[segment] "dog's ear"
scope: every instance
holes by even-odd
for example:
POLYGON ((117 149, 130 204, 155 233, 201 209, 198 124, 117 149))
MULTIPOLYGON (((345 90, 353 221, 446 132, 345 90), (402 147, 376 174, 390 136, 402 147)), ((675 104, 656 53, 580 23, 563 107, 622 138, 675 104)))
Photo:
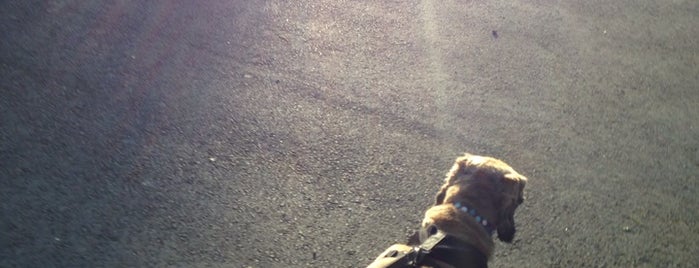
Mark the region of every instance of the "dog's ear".
POLYGON ((503 208, 509 207, 513 205, 516 207, 524 201, 524 196, 523 196, 525 185, 526 187, 527 178, 517 173, 508 173, 503 176, 501 180, 502 190, 502 203, 503 208))
POLYGON ((436 196, 435 204, 433 205, 438 205, 443 204, 446 193, 446 191, 448 187, 449 186, 445 185, 441 187, 436 196))
POLYGON ((497 226, 498 238, 504 242, 511 242, 516 232, 514 218, 515 209, 523 202, 523 191, 527 181, 526 177, 520 175, 516 173, 511 173, 503 176, 501 181, 503 186, 501 196, 499 201, 500 209, 499 217, 497 226))
POLYGON ((513 217, 511 217, 503 215, 504 216, 501 216, 500 222, 497 227, 498 239, 502 241, 507 243, 511 243, 513 240, 514 236, 516 232, 516 228, 514 224, 514 220, 513 217))

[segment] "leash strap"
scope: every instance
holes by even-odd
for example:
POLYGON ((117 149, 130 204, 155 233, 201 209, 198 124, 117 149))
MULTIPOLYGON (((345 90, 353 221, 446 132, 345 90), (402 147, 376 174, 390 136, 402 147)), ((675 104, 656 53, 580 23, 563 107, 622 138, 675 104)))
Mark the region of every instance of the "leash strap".
POLYGON ((406 253, 402 253, 403 256, 394 260, 396 261, 385 267, 390 268, 416 267, 424 263, 425 257, 429 255, 434 247, 438 245, 446 238, 447 234, 440 230, 436 230, 438 232, 431 236, 427 239, 420 245, 415 247, 410 251, 406 253))

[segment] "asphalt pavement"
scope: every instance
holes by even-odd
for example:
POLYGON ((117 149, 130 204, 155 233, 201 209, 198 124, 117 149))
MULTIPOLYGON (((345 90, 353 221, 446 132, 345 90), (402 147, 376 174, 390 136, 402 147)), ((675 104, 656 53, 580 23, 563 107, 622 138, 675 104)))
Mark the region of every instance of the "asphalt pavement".
POLYGON ((416 228, 454 159, 464 152, 500 157, 529 179, 525 202, 515 215, 518 231, 513 244, 497 243, 491 267, 698 267, 699 182, 699 1, 455 1, 133 1, 28 0, 0 2, 0 267, 364 267, 390 244, 404 241, 416 228))

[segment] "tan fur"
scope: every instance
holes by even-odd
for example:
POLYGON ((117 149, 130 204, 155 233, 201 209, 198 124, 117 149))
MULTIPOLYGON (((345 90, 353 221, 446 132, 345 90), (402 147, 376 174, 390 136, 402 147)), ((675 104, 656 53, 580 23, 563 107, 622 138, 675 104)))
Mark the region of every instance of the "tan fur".
POLYGON ((427 210, 425 217, 422 223, 422 231, 433 224, 447 233, 459 237, 475 246, 490 258, 492 255, 494 244, 490 236, 483 227, 478 224, 473 217, 456 209, 452 204, 458 201, 476 209, 479 215, 485 218, 496 228, 501 239, 509 243, 514 233, 514 211, 523 200, 523 190, 527 179, 501 160, 493 158, 467 154, 456 159, 436 197, 435 206, 427 210), (503 238, 503 233, 511 231, 513 233, 503 238))
MULTIPOLYGON (((493 253, 494 243, 487 231, 470 215, 454 207, 453 203, 457 201, 476 209, 478 214, 490 222, 497 230, 499 239, 510 243, 515 233, 514 222, 514 213, 517 206, 523 202, 523 190, 528 179, 521 175, 504 162, 495 158, 464 154, 455 161, 437 195, 434 206, 426 211, 419 233, 420 240, 423 241, 429 236, 428 231, 430 226, 434 226, 446 233, 459 238, 475 247, 490 259, 493 253)), ((379 256, 369 267, 375 268, 385 267, 394 260, 393 255, 397 252, 408 252, 413 247, 401 244, 397 244, 392 246, 379 256)), ((453 264, 458 267, 469 264, 453 264)), ((441 267, 451 267, 448 263, 441 267)))

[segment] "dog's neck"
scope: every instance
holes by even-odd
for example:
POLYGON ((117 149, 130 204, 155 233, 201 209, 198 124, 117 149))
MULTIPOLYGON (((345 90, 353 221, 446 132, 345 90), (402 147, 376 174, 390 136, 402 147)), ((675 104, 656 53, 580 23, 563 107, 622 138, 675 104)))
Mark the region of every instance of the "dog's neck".
POLYGON ((479 225, 483 227, 488 234, 492 236, 494 232, 495 228, 493 227, 492 222, 489 221, 484 217, 478 214, 476 208, 470 206, 464 203, 458 201, 453 203, 454 207, 458 209, 460 211, 465 213, 474 218, 479 225))

